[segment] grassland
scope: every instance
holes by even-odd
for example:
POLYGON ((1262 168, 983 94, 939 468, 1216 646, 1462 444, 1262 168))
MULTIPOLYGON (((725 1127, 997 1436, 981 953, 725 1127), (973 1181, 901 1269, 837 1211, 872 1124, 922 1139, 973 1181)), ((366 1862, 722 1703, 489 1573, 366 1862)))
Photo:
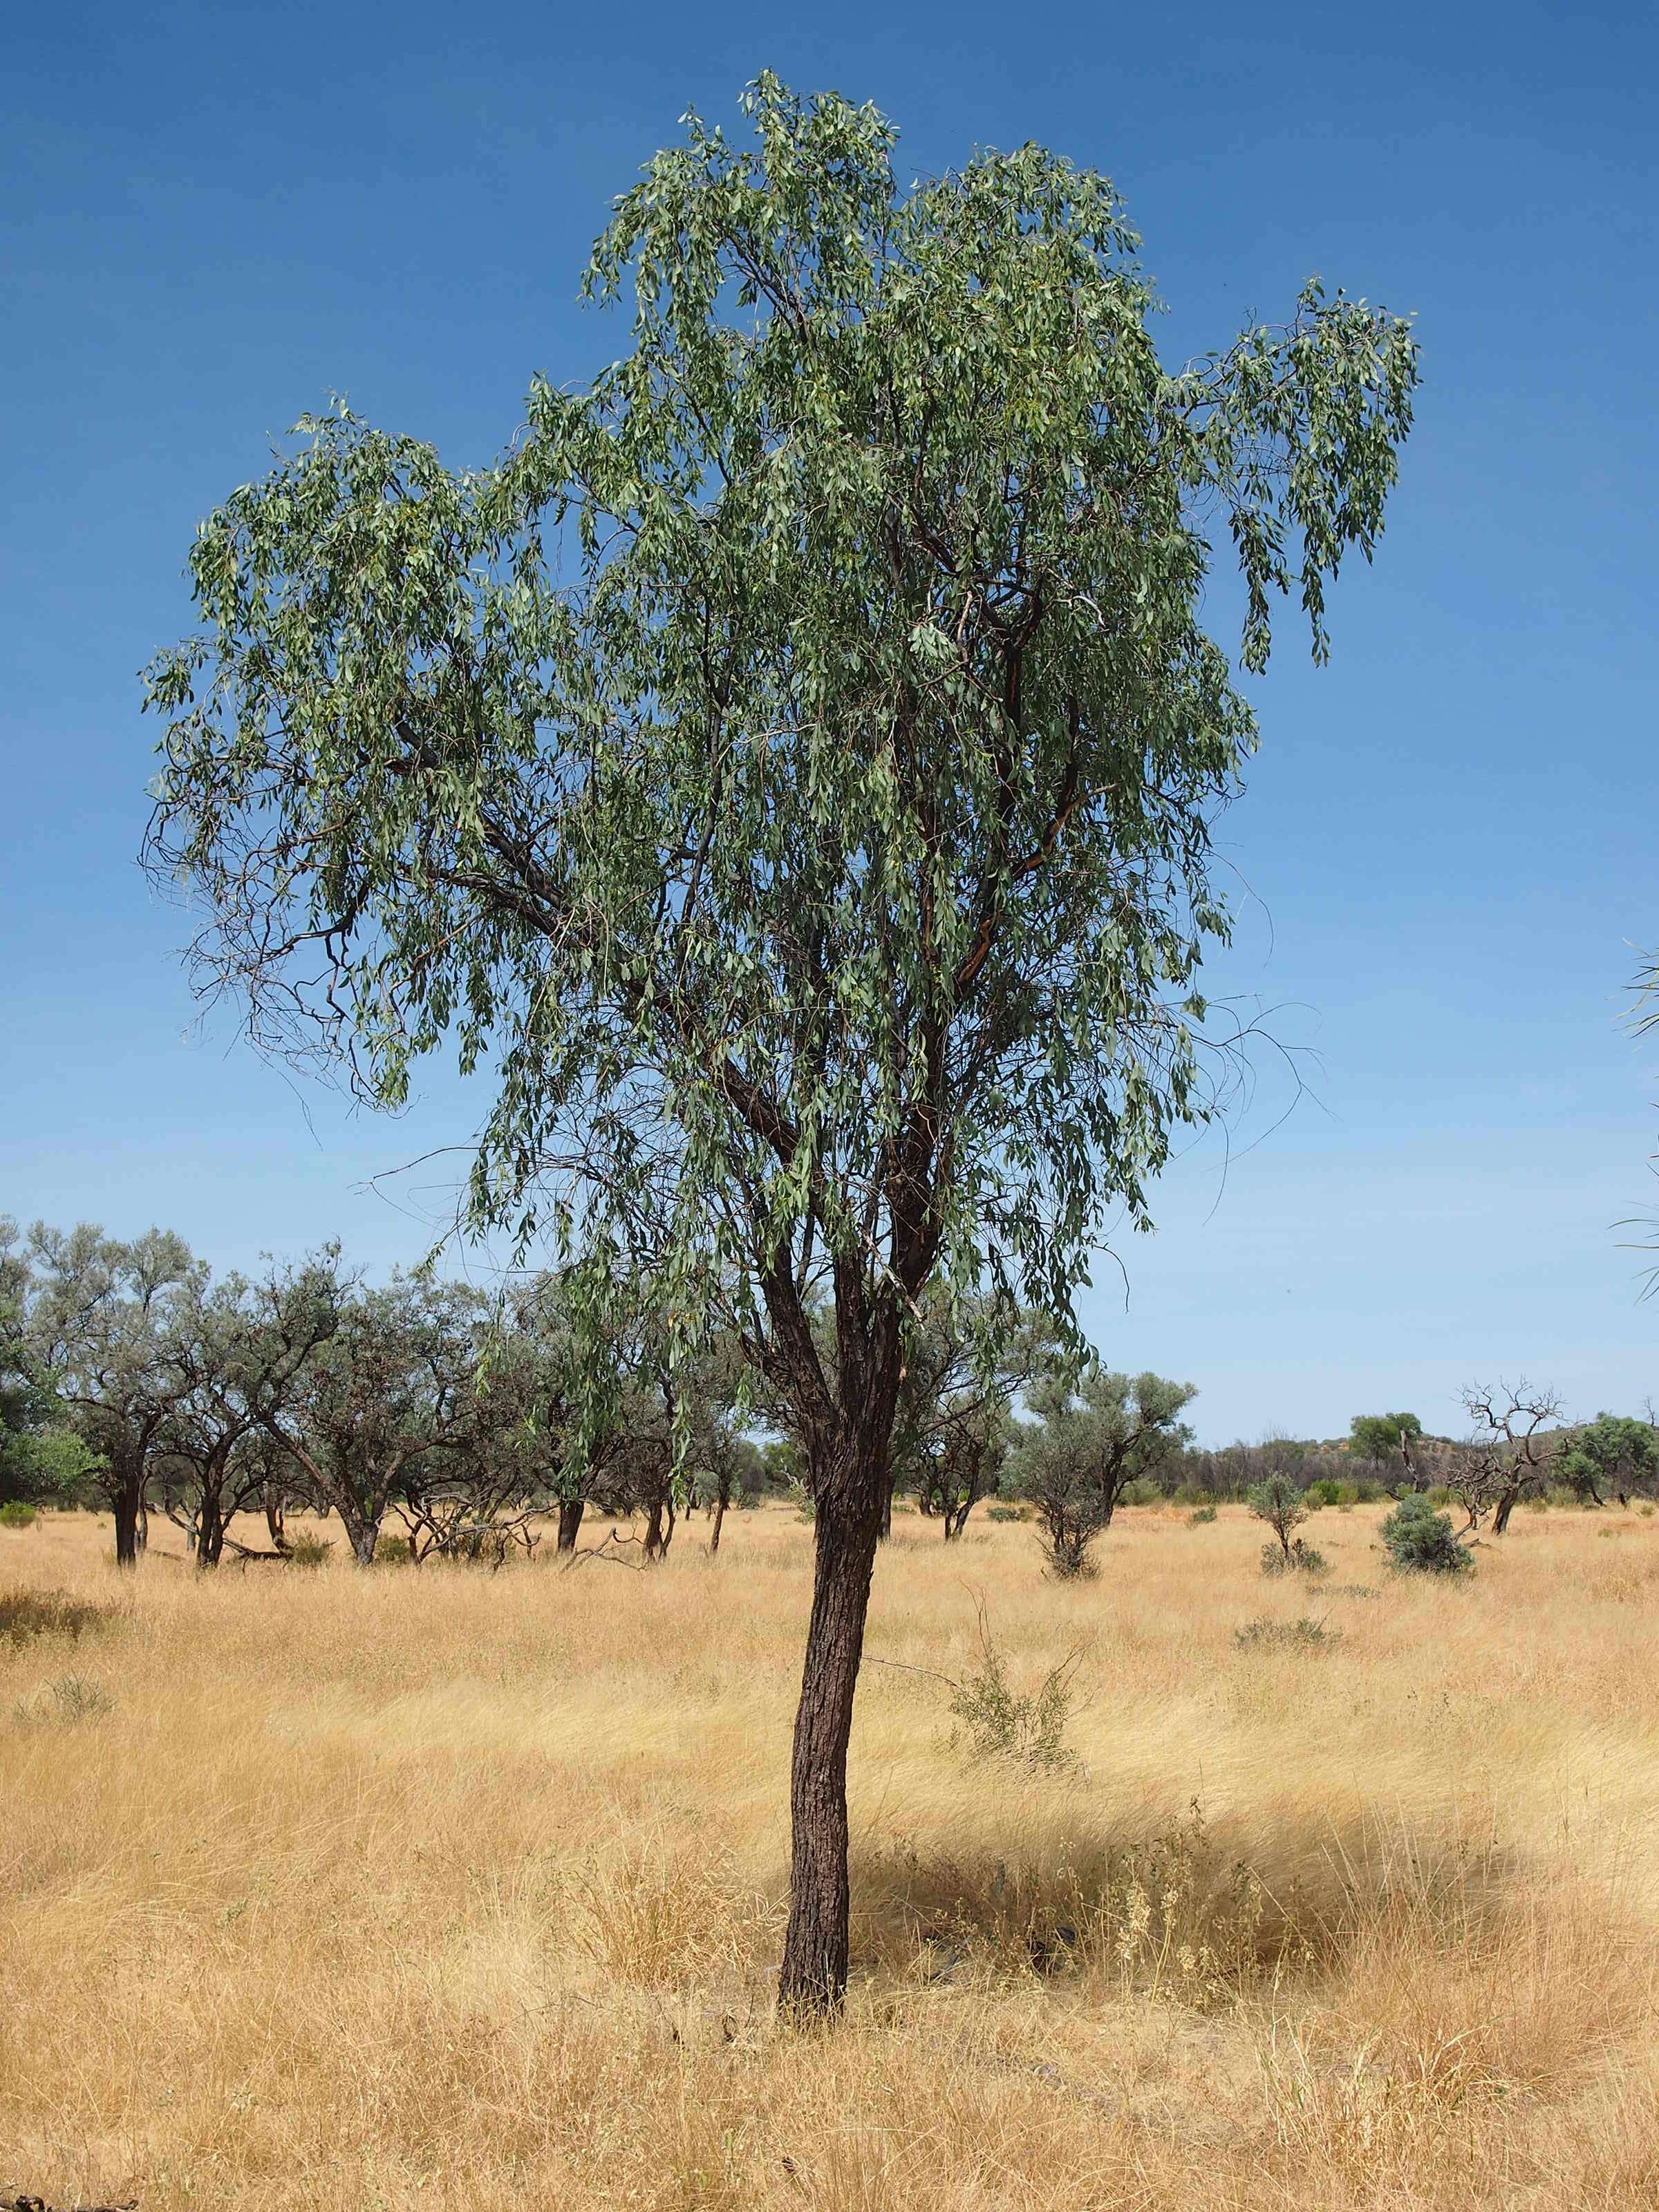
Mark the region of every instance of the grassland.
POLYGON ((730 1517, 716 1561, 693 1520, 657 1572, 537 1563, 507 1571, 251 1568, 195 1577, 170 1528, 125 1587, 89 1516, 52 1516, 0 1538, 0 1592, 62 1590, 109 1613, 0 1647, 0 1771, 4 1789, 0 2183, 62 2200, 132 2193, 144 2206, 375 2212, 615 2208, 981 2212, 981 2208, 1609 2208, 1659 2203, 1659 1517, 1525 1512, 1457 1587, 1389 1582, 1368 1510, 1322 1513, 1310 1530, 1333 1570, 1315 1591, 1261 1580, 1259 1528, 1235 1508, 1206 1527, 1149 1508, 1121 1516, 1091 1585, 1046 1583, 1029 1526, 979 1524, 947 1552, 930 1524, 902 1517, 879 1570, 854 1747, 855 1979, 847 2021, 827 2033, 781 2031, 769 2009, 786 1868, 786 1762, 810 1567, 810 1531, 778 1507, 730 1517), (938 1677, 972 1674, 981 1602, 1017 1690, 1079 1649, 1068 1770, 973 1758, 938 1677), (1242 1648, 1239 1626, 1305 1613, 1322 1620, 1324 1644, 1242 1648))

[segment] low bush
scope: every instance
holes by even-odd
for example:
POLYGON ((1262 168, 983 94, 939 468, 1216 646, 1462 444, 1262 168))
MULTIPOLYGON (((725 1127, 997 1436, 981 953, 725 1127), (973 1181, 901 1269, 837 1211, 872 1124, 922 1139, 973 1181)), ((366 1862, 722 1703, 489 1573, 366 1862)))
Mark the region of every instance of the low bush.
POLYGON ((1327 1630, 1322 1621, 1304 1615, 1292 1621, 1280 1621, 1260 1616, 1236 1630, 1234 1640, 1240 1648, 1256 1650, 1279 1650, 1328 1647, 1340 1639, 1338 1632, 1327 1630))
POLYGON ((114 1709, 114 1697, 102 1684, 77 1676, 65 1675, 41 1686, 33 1694, 17 1702, 14 1714, 21 1725, 38 1725, 54 1723, 73 1723, 101 1716, 114 1709))
POLYGON ((14 1529, 24 1529, 33 1525, 36 1518, 36 1510, 33 1505, 21 1500, 12 1500, 0 1506, 0 1527, 14 1529))
MULTIPOLYGON (((304 1533, 287 1538, 283 1555, 291 1565, 304 1568, 317 1568, 325 1565, 333 1549, 332 1541, 304 1533)), ((401 1540, 404 1553, 407 1558, 409 1547, 405 1540, 387 1539, 377 1546, 376 1559, 385 1556, 401 1540)))
POLYGON ((1119 1496, 1119 1504, 1127 1506, 1145 1506, 1163 1502, 1163 1492, 1156 1483, 1145 1478, 1138 1478, 1125 1485, 1119 1496))
POLYGON ((1261 1550, 1261 1571, 1265 1576, 1276 1577, 1289 1573, 1302 1573, 1312 1576, 1322 1575, 1328 1571, 1328 1563, 1323 1554, 1300 1538, 1295 1538, 1285 1549, 1277 1543, 1266 1544, 1261 1550))
POLYGON ((1194 1526, 1213 1523, 1218 1518, 1218 1509, 1213 1503, 1199 1506, 1188 1515, 1188 1525, 1194 1526))
POLYGON ((1395 1568, 1399 1571, 1455 1574, 1469 1571, 1474 1564, 1469 1551, 1455 1538, 1449 1516, 1435 1510, 1431 1496, 1413 1493, 1404 1498, 1382 1523, 1381 1534, 1395 1568))
MULTIPOLYGON (((968 1752, 975 1759, 997 1758, 1048 1771, 1060 1771, 1074 1764, 1074 1754, 1064 1745, 1064 1729, 1072 1708, 1072 1681, 1079 1660, 1075 1652, 1048 1673, 1036 1690, 1023 1693, 1014 1690, 981 1614, 980 1666, 975 1674, 952 1685, 949 1708, 965 1732, 968 1752)), ((952 1744, 961 1738, 953 1731, 952 1744)))
POLYGON ((107 1625, 114 1617, 115 1608, 77 1600, 61 1591, 23 1590, 0 1593, 0 1639, 20 1644, 43 1635, 64 1635, 75 1638, 107 1625))
POLYGON ((994 1522, 1021 1522, 1025 1517, 1024 1510, 1018 1506, 1001 1504, 992 1504, 986 1509, 988 1519, 994 1522))

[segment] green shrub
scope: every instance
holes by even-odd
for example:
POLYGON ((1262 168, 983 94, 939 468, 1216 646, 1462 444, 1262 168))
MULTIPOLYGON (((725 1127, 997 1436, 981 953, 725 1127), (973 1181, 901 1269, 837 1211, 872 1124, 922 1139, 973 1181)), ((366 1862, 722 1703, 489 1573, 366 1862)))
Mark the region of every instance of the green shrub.
MULTIPOLYGON (((291 1565, 304 1568, 318 1568, 326 1564, 333 1548, 332 1542, 306 1533, 287 1537, 283 1555, 291 1565)), ((398 1540, 392 1539, 377 1547, 377 1558, 384 1556, 388 1548, 388 1543, 396 1543, 398 1540)), ((407 1555, 408 1547, 405 1541, 404 1550, 407 1555)))
POLYGON ((1656 1506, 1651 1502, 1644 1502, 1638 1505, 1638 1511, 1642 1517, 1646 1518, 1655 1516, 1656 1506))
POLYGON ((1285 1549, 1277 1543, 1264 1545, 1261 1553, 1261 1571, 1265 1576, 1276 1577, 1289 1573, 1302 1573, 1312 1576, 1322 1575, 1328 1571, 1328 1563, 1323 1554, 1298 1537, 1293 1540, 1285 1549))
POLYGON ((1424 1494, 1431 1506, 1441 1508, 1449 1507, 1455 1501, 1455 1494, 1448 1486, 1442 1484, 1432 1485, 1424 1494))
POLYGON ((1137 1478, 1125 1485, 1119 1496, 1119 1504, 1127 1506, 1144 1506, 1163 1502, 1163 1492, 1156 1483, 1146 1478, 1137 1478))
POLYGON ((1335 1506, 1340 1502, 1342 1486, 1334 1477, 1319 1477, 1310 1483, 1304 1494, 1310 1506, 1318 1507, 1335 1506))
POLYGON ((1454 1536, 1449 1516, 1435 1510, 1431 1496, 1413 1493, 1403 1498, 1382 1524, 1381 1534, 1395 1570, 1401 1571, 1453 1574, 1467 1571, 1474 1566, 1470 1553, 1454 1536))
POLYGON ((0 1527, 14 1529, 26 1528, 33 1525, 36 1518, 36 1509, 33 1504, 19 1500, 12 1500, 0 1506, 0 1527))
POLYGON ((1522 1498, 1520 1502, 1523 1510, 1537 1514, 1545 1514, 1550 1510, 1550 1498, 1542 1493, 1534 1492, 1522 1498))
POLYGON ((1072 1704, 1071 1681, 1078 1660, 1074 1654, 1049 1672, 1035 1691, 1021 1694, 1010 1686, 1001 1658, 981 1618, 980 1668, 975 1674, 952 1685, 949 1709, 966 1731, 969 1753, 975 1759, 997 1758, 1054 1771, 1071 1766, 1075 1755, 1064 1746, 1063 1735, 1072 1704))
POLYGON ((1024 1510, 1017 1505, 993 1504, 986 1508, 988 1520, 998 1522, 1021 1522, 1025 1517, 1024 1510))
POLYGON ((1188 1515, 1188 1524, 1192 1526, 1204 1525, 1216 1522, 1218 1510, 1213 1502, 1199 1506, 1188 1515))

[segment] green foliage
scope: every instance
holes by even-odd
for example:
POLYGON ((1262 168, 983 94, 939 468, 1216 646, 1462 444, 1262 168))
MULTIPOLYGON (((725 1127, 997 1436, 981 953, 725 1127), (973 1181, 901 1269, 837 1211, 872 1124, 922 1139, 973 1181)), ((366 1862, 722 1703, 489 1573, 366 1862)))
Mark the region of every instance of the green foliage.
POLYGON ((1277 1576, 1287 1573, 1322 1574, 1328 1570, 1323 1555, 1292 1533, 1310 1516, 1310 1493, 1303 1489, 1293 1474, 1283 1471, 1271 1473, 1249 1490, 1246 1501, 1252 1515, 1273 1528, 1275 1541, 1262 1547, 1261 1569, 1265 1575, 1277 1576))
POLYGON ((1581 1498, 1601 1504, 1607 1495, 1626 1496, 1649 1490, 1659 1478, 1659 1433, 1647 1421, 1602 1413, 1575 1431, 1554 1460, 1553 1470, 1558 1480, 1581 1498))
POLYGON ((968 1750, 975 1759, 995 1758, 1054 1773, 1073 1765, 1075 1755, 1064 1744, 1064 1731, 1073 1705, 1072 1685, 1079 1660, 1075 1653, 1048 1671, 1034 1691, 1021 1692, 1013 1689, 981 1613, 979 1666, 975 1674, 952 1685, 949 1707, 965 1735, 968 1750))
POLYGON ((1090 1363, 1075 1378, 1063 1367, 1033 1385, 1026 1395, 1037 1420, 1023 1430, 1011 1458, 1006 1484, 1031 1502, 1042 1528, 1050 1571, 1064 1578, 1091 1576, 1095 1570, 1090 1549, 1133 1483, 1145 1482, 1147 1501, 1162 1495, 1150 1475, 1177 1455, 1191 1435, 1179 1418, 1195 1394, 1194 1387, 1148 1373, 1131 1377, 1090 1363))
POLYGON ((13 1529, 21 1529, 32 1527, 36 1518, 36 1510, 33 1505, 14 1498, 0 1505, 0 1527, 13 1529))
POLYGON ((374 1103, 400 1106, 416 1059, 451 1042, 463 1069, 498 1069, 470 1195, 473 1218, 529 1237, 538 1224, 579 1257, 578 1320, 597 1332, 611 1315, 619 1252, 655 1269, 684 1329, 713 1310, 793 1330, 792 1285, 857 1267, 863 1307, 885 1328, 936 1272, 960 1295, 989 1279, 1064 1317, 1105 1206, 1139 1221, 1176 1126, 1206 1117, 1194 968, 1228 920, 1207 869, 1208 815, 1231 794, 1255 738, 1251 711, 1198 620, 1215 539, 1231 540, 1243 582, 1245 665, 1266 661, 1273 595, 1297 592, 1323 658, 1325 585, 1348 549, 1370 553, 1410 417, 1416 350, 1404 322, 1310 284, 1285 329, 1260 326, 1174 374, 1157 359, 1152 291, 1110 183, 1031 144, 902 189, 886 119, 833 95, 806 102, 765 75, 746 95, 759 143, 740 151, 696 119, 619 202, 586 277, 595 301, 632 295, 632 349, 583 391, 536 380, 523 433, 493 468, 453 473, 430 447, 338 412, 301 422, 296 448, 206 520, 190 556, 202 630, 152 666, 146 699, 166 723, 150 860, 206 898, 205 972, 251 994, 258 1037, 341 1053, 374 1103), (573 1194, 538 1206, 534 1185, 550 1163, 578 1176, 573 1194))
POLYGON ((1334 1507, 1343 1502, 1344 1486, 1334 1477, 1324 1476, 1316 1478, 1308 1485, 1304 1494, 1310 1508, 1334 1507))
POLYGON ((1261 1572, 1270 1577, 1290 1573, 1303 1573, 1315 1577, 1328 1571, 1328 1563, 1323 1554, 1298 1537, 1284 1545, 1273 1541, 1262 1547, 1261 1556, 1261 1572))
POLYGON ((1203 1525, 1214 1522, 1218 1518, 1218 1510, 1214 1503, 1196 1507, 1188 1516, 1188 1524, 1194 1526, 1203 1525))
POLYGON ((1469 1551, 1455 1539, 1449 1516, 1436 1510, 1429 1498, 1416 1493, 1403 1498, 1382 1524, 1380 1533, 1396 1571, 1456 1575, 1471 1570, 1474 1563, 1469 1551))
POLYGON ((1002 1523, 1023 1522, 1026 1517, 1023 1509, 1014 1505, 994 1504, 987 1507, 987 1517, 992 1522, 1002 1523))
POLYGON ((1423 1437, 1423 1424, 1418 1416, 1409 1412, 1355 1416, 1351 1422, 1351 1437, 1353 1451, 1362 1458, 1382 1463, 1401 1460, 1409 1467, 1414 1443, 1423 1437))
MULTIPOLYGON (((316 1569, 326 1564, 334 1548, 331 1542, 305 1531, 286 1538, 283 1555, 289 1565, 304 1569, 316 1569)), ((410 1555, 407 1539, 386 1538, 377 1546, 376 1561, 394 1562, 400 1552, 406 1564, 410 1555)))

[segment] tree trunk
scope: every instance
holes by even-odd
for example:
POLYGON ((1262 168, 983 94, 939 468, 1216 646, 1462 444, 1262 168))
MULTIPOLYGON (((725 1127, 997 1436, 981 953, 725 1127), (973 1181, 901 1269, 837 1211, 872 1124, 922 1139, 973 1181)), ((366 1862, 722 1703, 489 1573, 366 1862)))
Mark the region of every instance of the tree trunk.
POLYGON ((359 1567, 366 1568, 373 1563, 380 1531, 380 1521, 355 1511, 349 1513, 342 1507, 341 1518, 350 1544, 354 1562, 359 1567))
POLYGON ((659 1562, 665 1559, 672 1540, 677 1517, 672 1496, 659 1495, 649 1503, 644 1543, 644 1559, 648 1562, 659 1562))
POLYGON ((225 1534, 225 1522, 221 1500, 215 1493, 204 1492, 200 1504, 196 1540, 196 1565, 198 1570, 216 1568, 221 1559, 225 1534))
POLYGON ((136 1568, 138 1551, 142 1548, 141 1523, 143 1512, 143 1479, 128 1476, 123 1480, 113 1498, 117 1565, 125 1568, 136 1568))
POLYGON ((849 1899, 847 1753, 876 1550, 880 1531, 886 1470, 878 1462, 850 1471, 851 1480, 817 1486, 814 1590, 793 1741, 791 1781, 792 1858, 789 1913, 780 1982, 780 2006, 798 2016, 820 2016, 840 2008, 848 1983, 849 1899))
POLYGON ((283 1492, 276 1484, 266 1484, 264 1492, 264 1509, 272 1547, 280 1553, 286 1550, 283 1492))
POLYGON ((1495 1508, 1492 1523, 1492 1534, 1499 1537, 1505 1532, 1515 1504, 1518 1497, 1518 1491, 1508 1491, 1500 1497, 1495 1508))
POLYGON ((558 1508, 556 1548, 558 1554, 569 1553, 574 1551, 585 1509, 585 1500, 578 1498, 574 1499, 561 1499, 558 1508))
POLYGON ((714 1521, 709 1546, 710 1556, 718 1555, 723 1522, 728 1503, 729 1482, 722 1478, 718 1487, 714 1507, 714 1521))

